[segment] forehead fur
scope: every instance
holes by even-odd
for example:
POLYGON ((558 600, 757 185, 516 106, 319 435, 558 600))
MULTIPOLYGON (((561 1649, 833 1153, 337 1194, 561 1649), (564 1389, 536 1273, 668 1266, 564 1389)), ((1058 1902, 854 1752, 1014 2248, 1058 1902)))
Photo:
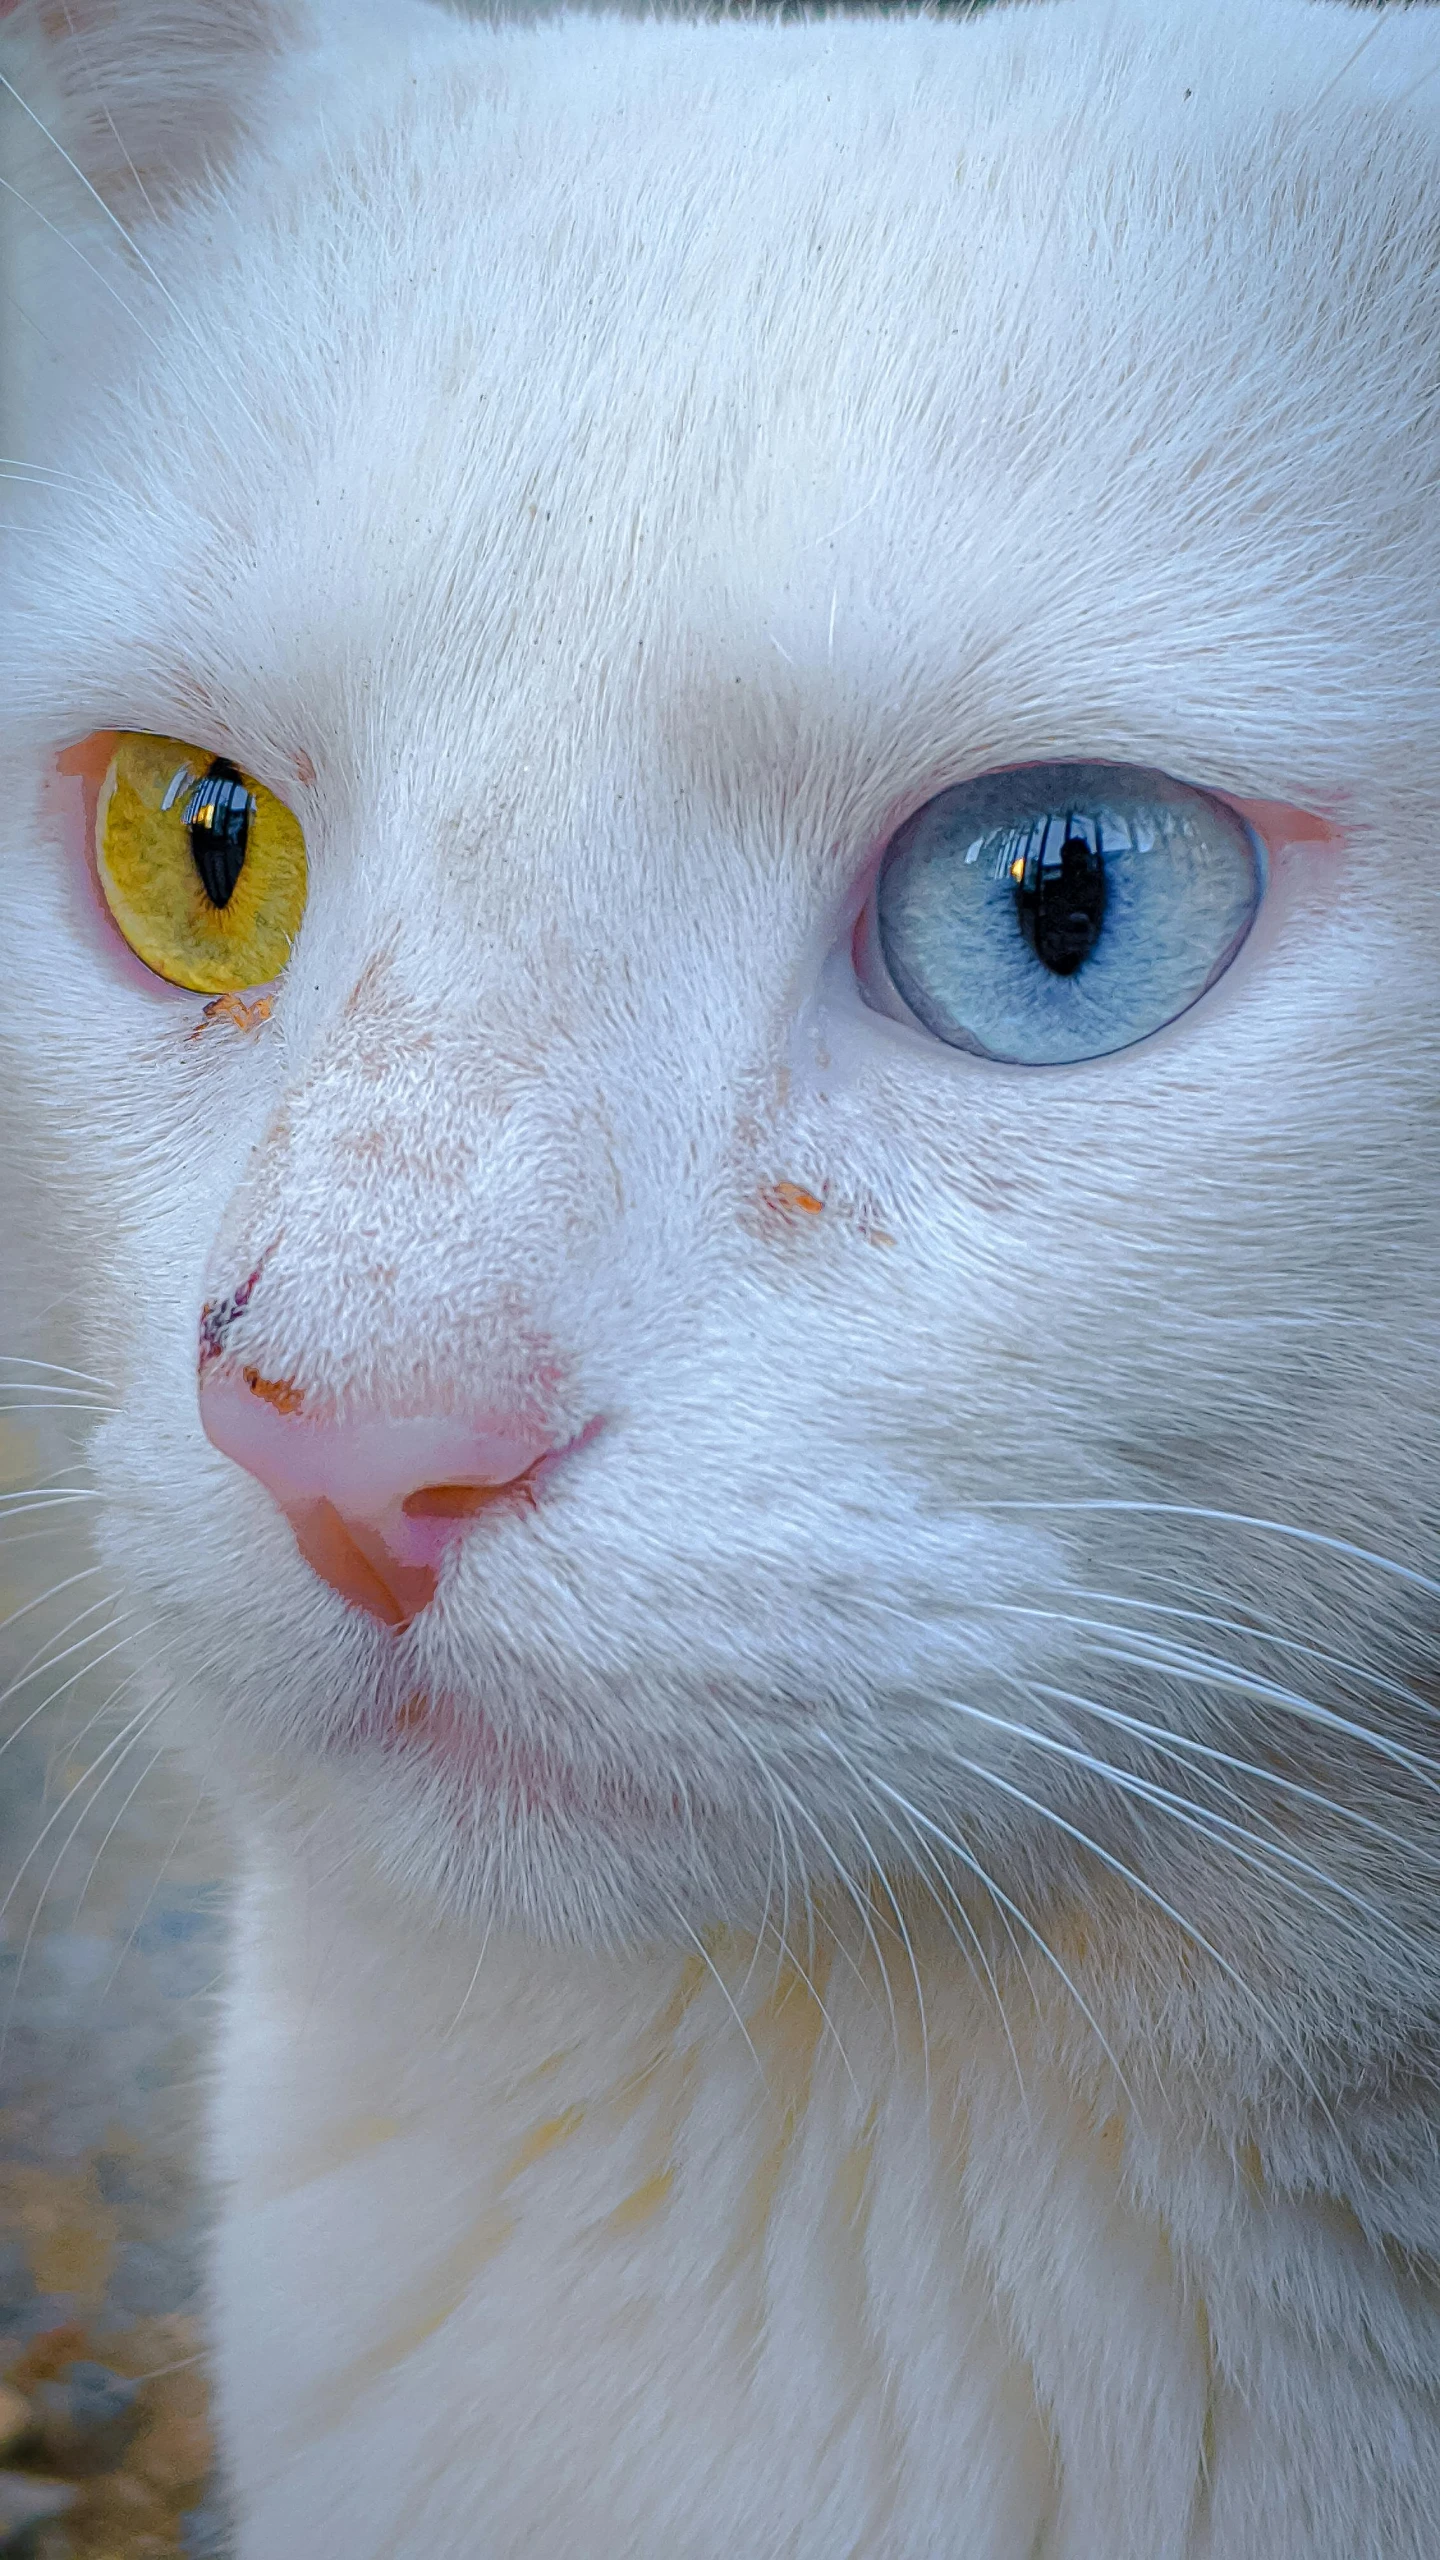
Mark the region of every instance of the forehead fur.
POLYGON ((1410 423, 1436 390, 1437 151, 1411 87, 1433 51, 1407 23, 1366 48, 1352 11, 1304 6, 1280 13, 1139 10, 1080 0, 1062 11, 1006 10, 962 28, 919 21, 672 27, 583 19, 499 32, 404 9, 378 54, 345 11, 309 30, 333 68, 276 74, 257 138, 163 245, 164 301, 136 274, 126 284, 149 341, 114 310, 100 343, 107 393, 124 406, 108 451, 120 501, 77 521, 76 598, 62 640, 73 691, 155 726, 177 725, 197 694, 243 723, 252 756, 298 724, 392 764, 403 738, 430 749, 461 688, 492 742, 519 741, 537 683, 624 697, 626 723, 716 788, 780 728, 822 729, 845 824, 874 822, 854 794, 923 785, 937 764, 1014 760, 1103 734, 1137 756, 1184 753, 1197 779, 1253 777, 1295 798, 1362 783, 1377 729, 1420 718, 1437 534, 1410 423))

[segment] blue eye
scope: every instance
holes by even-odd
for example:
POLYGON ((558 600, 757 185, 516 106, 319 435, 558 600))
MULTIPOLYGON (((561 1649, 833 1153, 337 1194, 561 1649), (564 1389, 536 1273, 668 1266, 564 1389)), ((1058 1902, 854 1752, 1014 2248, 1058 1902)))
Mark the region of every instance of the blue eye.
POLYGON ((905 824, 888 849, 875 892, 879 947, 897 993, 925 1027, 947 1044, 1013 1064, 1050 1065, 1098 1058, 1147 1038, 1196 1003, 1233 960, 1255 921, 1264 889, 1264 854, 1250 828, 1228 807, 1159 773, 1094 763, 1055 763, 988 775, 940 794, 905 824))

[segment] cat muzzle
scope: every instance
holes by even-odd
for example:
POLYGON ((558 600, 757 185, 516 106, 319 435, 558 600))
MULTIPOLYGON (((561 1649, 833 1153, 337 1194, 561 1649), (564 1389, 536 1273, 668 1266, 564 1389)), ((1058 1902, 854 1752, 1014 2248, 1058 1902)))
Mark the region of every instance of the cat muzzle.
POLYGON ((361 1414, 335 1419, 307 1412, 303 1390, 249 1370, 215 1366, 202 1379, 199 1400, 202 1425, 215 1448, 258 1480, 287 1517, 304 1560, 347 1601, 393 1628, 405 1626, 431 1602, 445 1555, 487 1510, 533 1503, 545 1474, 599 1427, 594 1422, 574 1440, 560 1445, 520 1418, 488 1415, 471 1423, 435 1416, 361 1414))

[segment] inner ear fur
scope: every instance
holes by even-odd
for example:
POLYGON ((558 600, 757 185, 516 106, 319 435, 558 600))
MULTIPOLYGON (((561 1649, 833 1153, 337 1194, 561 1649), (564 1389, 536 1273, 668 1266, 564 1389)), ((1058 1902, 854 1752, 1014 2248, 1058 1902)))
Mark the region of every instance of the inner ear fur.
MULTIPOLYGON (((111 210, 127 223, 143 216, 147 201, 157 209, 220 169, 260 106, 267 68, 278 52, 300 40, 308 13, 297 0, 21 0, 7 8, 0 0, 0 68, 33 113, 42 120, 111 210)), ((9 123, 26 193, 51 211, 59 201, 74 222, 78 181, 54 148, 12 107, 9 123)))

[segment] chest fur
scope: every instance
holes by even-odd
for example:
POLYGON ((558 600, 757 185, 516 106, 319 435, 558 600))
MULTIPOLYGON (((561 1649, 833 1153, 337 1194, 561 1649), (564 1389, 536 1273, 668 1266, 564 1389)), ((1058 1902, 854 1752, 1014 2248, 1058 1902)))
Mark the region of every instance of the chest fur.
POLYGON ((215 2117, 226 2194, 217 2289, 222 2421, 247 2519, 242 2560, 509 2560, 509 2555, 794 2555, 796 2560, 961 2560, 1250 2560, 1354 2556, 1394 2483, 1387 2429, 1415 2431, 1416 2513, 1398 2517, 1387 2553, 1423 2553, 1425 2481, 1440 2478, 1440 2335, 1425 2287, 1367 2254, 1343 2213, 1276 2200, 1258 2165, 1146 2130, 1122 2093, 1062 2072, 975 1981, 881 1986, 823 1944, 782 1965, 770 1951, 579 1960, 496 1943, 483 1950, 345 1925, 272 1880, 252 1882, 244 1908, 215 2117))

